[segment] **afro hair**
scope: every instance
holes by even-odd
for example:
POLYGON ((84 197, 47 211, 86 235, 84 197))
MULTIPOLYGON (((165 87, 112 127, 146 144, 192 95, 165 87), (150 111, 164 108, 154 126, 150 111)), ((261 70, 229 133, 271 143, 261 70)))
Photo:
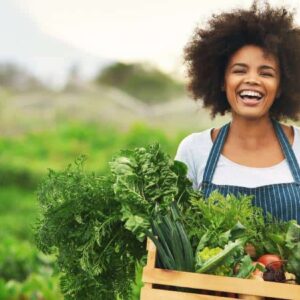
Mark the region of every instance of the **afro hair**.
POLYGON ((202 99, 205 108, 209 108, 213 118, 218 114, 223 115, 231 110, 225 94, 221 89, 224 79, 225 70, 230 58, 237 50, 246 45, 254 45, 264 49, 265 52, 273 55, 278 59, 281 77, 280 86, 281 93, 275 101, 270 109, 270 116, 278 120, 289 118, 295 120, 299 119, 300 102, 300 29, 294 25, 293 21, 294 17, 294 12, 287 11, 284 7, 278 8, 273 8, 267 3, 260 8, 255 1, 249 10, 240 9, 222 13, 217 15, 213 15, 205 28, 197 27, 191 39, 184 49, 184 59, 187 67, 188 85, 188 89, 194 100, 202 99))

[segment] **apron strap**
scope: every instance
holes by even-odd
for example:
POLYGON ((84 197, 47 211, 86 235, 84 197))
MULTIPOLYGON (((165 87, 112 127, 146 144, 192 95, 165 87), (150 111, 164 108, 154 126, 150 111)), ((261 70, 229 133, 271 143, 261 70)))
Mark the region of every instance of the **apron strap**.
MULTIPOLYGON (((202 184, 205 183, 211 183, 212 181, 215 170, 227 135, 230 127, 230 122, 221 127, 220 131, 213 145, 208 158, 207 163, 205 167, 202 184)), ((275 131, 288 164, 295 182, 300 183, 300 168, 293 150, 283 130, 278 122, 272 119, 272 121, 275 131)))
POLYGON ((214 142, 208 158, 207 163, 205 167, 203 178, 203 183, 211 183, 221 152, 229 129, 230 123, 228 123, 221 127, 219 134, 218 134, 216 139, 214 142))
POLYGON ((300 168, 297 159, 293 150, 289 142, 287 137, 284 132, 281 126, 277 121, 272 119, 273 125, 275 129, 276 134, 278 138, 283 152, 285 157, 287 160, 289 167, 294 179, 296 183, 300 182, 300 168))

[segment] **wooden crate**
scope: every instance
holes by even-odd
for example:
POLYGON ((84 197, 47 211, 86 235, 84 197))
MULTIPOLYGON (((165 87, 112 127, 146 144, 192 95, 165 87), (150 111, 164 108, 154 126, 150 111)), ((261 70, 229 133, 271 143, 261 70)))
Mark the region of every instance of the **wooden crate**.
POLYGON ((202 274, 161 269, 155 267, 156 257, 156 247, 152 241, 148 238, 147 247, 148 252, 147 265, 144 267, 142 279, 144 286, 141 291, 141 296, 140 300, 209 300, 216 299, 221 300, 236 299, 236 298, 224 296, 217 296, 215 292, 223 292, 238 294, 242 299, 242 295, 248 295, 275 298, 276 299, 289 299, 300 300, 300 285, 259 281, 251 279, 244 279, 228 277, 202 274), (188 292, 184 291, 176 291, 171 287, 176 287, 190 289, 188 292))

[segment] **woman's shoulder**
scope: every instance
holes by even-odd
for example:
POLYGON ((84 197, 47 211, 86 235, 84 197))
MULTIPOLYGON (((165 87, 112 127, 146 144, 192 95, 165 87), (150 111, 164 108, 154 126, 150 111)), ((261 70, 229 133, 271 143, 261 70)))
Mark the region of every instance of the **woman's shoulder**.
POLYGON ((178 148, 190 149, 201 148, 210 148, 212 145, 211 134, 212 128, 210 128, 199 132, 195 132, 190 134, 181 140, 180 144, 179 144, 178 148))
POLYGON ((294 130, 295 134, 298 133, 296 134, 300 134, 300 127, 295 125, 291 125, 291 126, 294 130))
POLYGON ((294 135, 293 148, 296 153, 300 155, 300 127, 293 125, 292 126, 294 135))
POLYGON ((179 144, 175 158, 175 160, 179 160, 184 162, 189 165, 198 165, 199 162, 204 161, 207 156, 208 156, 213 143, 211 139, 211 128, 203 131, 199 132, 192 133, 185 137, 179 144))
POLYGON ((199 171, 203 169, 211 148, 213 144, 211 138, 211 128, 210 128, 203 131, 199 132, 192 133, 185 137, 179 144, 175 158, 175 160, 182 161, 187 165, 188 169, 188 176, 193 182, 195 189, 197 185, 197 179, 199 171))

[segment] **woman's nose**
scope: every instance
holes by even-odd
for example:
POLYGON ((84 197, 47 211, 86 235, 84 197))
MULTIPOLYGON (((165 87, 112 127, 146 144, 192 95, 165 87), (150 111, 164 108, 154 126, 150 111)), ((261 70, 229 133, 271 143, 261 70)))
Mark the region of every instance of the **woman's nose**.
POLYGON ((245 79, 245 83, 252 85, 259 85, 260 83, 260 81, 253 77, 245 79))

